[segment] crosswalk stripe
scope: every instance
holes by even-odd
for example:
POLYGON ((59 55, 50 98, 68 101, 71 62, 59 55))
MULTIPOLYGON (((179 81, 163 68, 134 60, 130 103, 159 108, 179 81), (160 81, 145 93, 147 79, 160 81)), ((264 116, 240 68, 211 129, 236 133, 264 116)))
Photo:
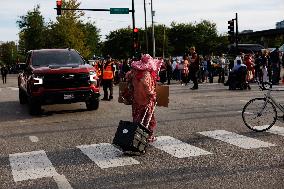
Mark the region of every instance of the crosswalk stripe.
POLYGON ((199 148, 183 142, 172 137, 168 136, 159 136, 161 137, 157 137, 157 141, 156 141, 152 144, 154 147, 166 152, 167 153, 175 157, 180 158, 184 158, 194 156, 206 155, 213 154, 209 152, 199 148))
POLYGON ((213 131, 197 132, 200 134, 209 137, 225 142, 239 147, 245 149, 251 149, 264 147, 268 147, 275 146, 274 144, 266 142, 252 138, 241 135, 223 130, 217 130, 213 131))
POLYGON ((274 126, 272 126, 267 132, 274 134, 275 134, 279 135, 284 136, 284 127, 274 126))
POLYGON ((39 138, 35 136, 29 136, 30 141, 34 143, 39 142, 39 138))
POLYGON ((7 88, 14 91, 18 91, 20 89, 17 87, 9 87, 7 88))
POLYGON ((54 179, 57 184, 59 189, 72 189, 71 185, 69 183, 65 177, 64 175, 59 175, 48 158, 45 152, 46 151, 40 150, 42 151, 36 151, 20 153, 12 154, 9 155, 10 164, 12 169, 12 174, 15 182, 23 181, 28 180, 32 180, 42 178, 50 177, 54 178, 54 179))
POLYGON ((78 146, 76 147, 78 148, 102 169, 114 167, 123 166, 128 165, 139 164, 139 162, 133 158, 124 156, 122 151, 112 145, 108 143, 103 143, 99 144, 95 144, 78 146))

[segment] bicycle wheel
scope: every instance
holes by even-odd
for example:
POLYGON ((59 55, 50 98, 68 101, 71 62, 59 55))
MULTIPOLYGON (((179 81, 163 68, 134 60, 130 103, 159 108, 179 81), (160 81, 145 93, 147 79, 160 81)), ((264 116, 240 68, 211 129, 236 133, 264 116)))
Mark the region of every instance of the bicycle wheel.
POLYGON ((250 129, 254 131, 259 132, 265 131, 271 128, 275 123, 277 119, 277 111, 274 105, 269 101, 267 103, 262 112, 262 109, 265 103, 266 99, 264 98, 254 98, 256 99, 251 99, 244 107, 242 113, 242 118, 246 126, 250 129))

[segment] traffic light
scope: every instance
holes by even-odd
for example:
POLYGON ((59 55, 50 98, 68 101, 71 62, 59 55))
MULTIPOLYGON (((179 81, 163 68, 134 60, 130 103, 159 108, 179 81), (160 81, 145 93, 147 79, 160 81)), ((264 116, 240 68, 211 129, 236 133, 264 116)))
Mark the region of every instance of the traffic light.
POLYGON ((228 32, 229 36, 228 34, 228 40, 231 42, 229 43, 234 43, 235 42, 235 38, 234 25, 234 19, 230 20, 228 22, 228 32))
POLYGON ((138 42, 139 32, 138 28, 134 28, 133 31, 133 40, 134 42, 138 42))
POLYGON ((62 0, 56 0, 57 12, 58 17, 60 14, 61 16, 61 14, 62 0))
POLYGON ((134 55, 136 58, 139 53, 138 50, 139 52, 139 29, 138 28, 134 28, 133 31, 133 43, 134 55))

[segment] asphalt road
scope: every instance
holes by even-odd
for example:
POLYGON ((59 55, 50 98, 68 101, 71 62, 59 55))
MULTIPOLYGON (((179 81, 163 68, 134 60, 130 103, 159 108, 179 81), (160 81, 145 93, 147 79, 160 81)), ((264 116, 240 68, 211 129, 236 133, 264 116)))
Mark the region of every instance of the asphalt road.
MULTIPOLYGON (((101 101, 99 109, 95 111, 87 111, 84 103, 43 106, 43 116, 33 117, 28 114, 27 106, 19 104, 18 98, 17 81, 15 76, 9 76, 7 85, 0 84, 0 188, 6 189, 15 188, 20 189, 37 188, 41 189, 48 188, 72 188, 76 189, 83 188, 89 189, 96 188, 152 188, 258 188, 284 188, 284 124, 278 121, 274 127, 269 132, 257 133, 251 131, 243 124, 240 111, 246 102, 253 97, 260 97, 264 94, 254 84, 251 91, 230 91, 224 86, 220 84, 206 84, 200 85, 200 89, 195 91, 189 90, 190 86, 183 86, 176 84, 170 85, 170 103, 168 108, 160 107, 156 108, 156 116, 158 123, 158 141, 151 146, 145 155, 131 157, 123 155, 120 151, 111 145, 119 120, 131 120, 131 107, 117 103, 118 90, 115 86, 115 99, 110 102, 101 101)), ((279 101, 284 102, 283 92, 272 93, 279 101)))

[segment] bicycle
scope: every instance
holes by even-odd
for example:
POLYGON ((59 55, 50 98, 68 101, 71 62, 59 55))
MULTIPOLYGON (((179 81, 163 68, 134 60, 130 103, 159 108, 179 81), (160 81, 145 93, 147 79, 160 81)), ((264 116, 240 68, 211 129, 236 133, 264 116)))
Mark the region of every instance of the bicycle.
POLYGON ((284 121, 284 107, 279 103, 271 96, 271 91, 284 91, 284 90, 273 90, 272 88, 272 84, 267 82, 263 82, 265 83, 258 83, 259 87, 261 91, 267 90, 267 93, 263 95, 265 96, 262 98, 256 98, 252 99, 248 102, 247 102, 242 111, 242 118, 246 126, 250 129, 257 132, 261 132, 265 131, 269 129, 274 125, 277 120, 284 121), (277 115, 277 111, 276 106, 283 114, 283 115, 279 117, 277 115))

